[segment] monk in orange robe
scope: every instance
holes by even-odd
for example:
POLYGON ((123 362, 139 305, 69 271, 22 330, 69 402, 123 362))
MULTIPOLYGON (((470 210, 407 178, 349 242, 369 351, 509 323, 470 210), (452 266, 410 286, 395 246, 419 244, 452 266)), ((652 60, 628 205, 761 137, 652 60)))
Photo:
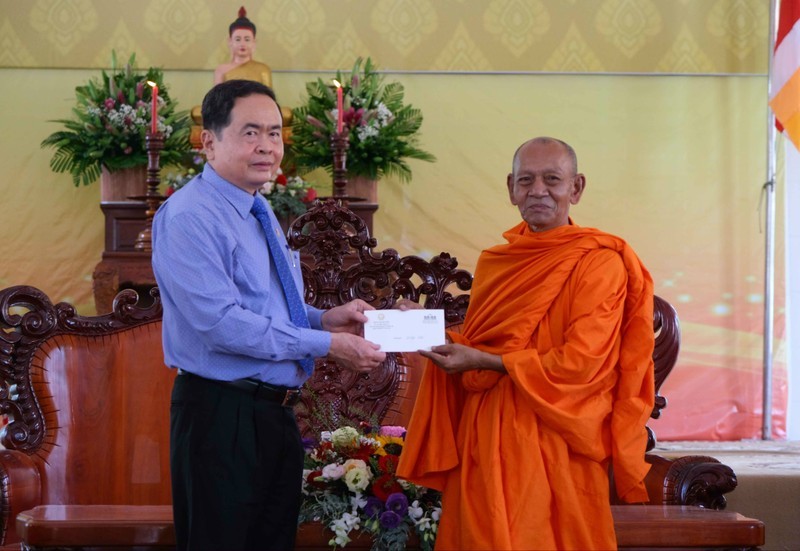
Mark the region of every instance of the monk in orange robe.
POLYGON ((449 343, 421 353, 429 359, 416 401, 397 475, 443 492, 443 507, 436 542, 436 549, 616 549, 616 540, 610 506, 609 469, 612 465, 617 495, 626 502, 644 502, 648 499, 643 480, 650 466, 644 461, 647 438, 645 426, 653 407, 653 292, 651 276, 624 240, 598 230, 576 226, 569 217, 570 205, 577 204, 585 188, 585 177, 578 173, 575 152, 567 143, 551 138, 535 138, 518 148, 507 182, 511 202, 519 208, 523 221, 503 234, 507 242, 483 251, 476 269, 470 303, 461 333, 448 332, 449 343))

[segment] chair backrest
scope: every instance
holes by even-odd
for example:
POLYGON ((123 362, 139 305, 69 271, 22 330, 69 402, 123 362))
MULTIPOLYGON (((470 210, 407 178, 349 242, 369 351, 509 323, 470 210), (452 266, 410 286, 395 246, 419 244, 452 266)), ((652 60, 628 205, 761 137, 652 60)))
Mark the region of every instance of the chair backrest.
POLYGON ((168 464, 168 410, 173 372, 164 366, 161 342, 161 310, 158 298, 150 309, 136 309, 137 294, 132 291, 124 291, 116 298, 113 313, 95 317, 78 316, 71 305, 64 303, 53 305, 42 291, 21 285, 0 291, 0 411, 9 418, 0 438, 5 449, 26 453, 37 467, 40 480, 41 502, 52 504, 167 504, 171 503, 168 464))
MULTIPOLYGON (((654 320, 655 342, 653 356, 655 377, 655 404, 650 418, 657 419, 661 416, 661 410, 667 406, 667 399, 660 395, 660 389, 667 377, 675 366, 680 348, 681 336, 679 320, 676 310, 665 300, 655 295, 654 300, 654 320)), ((656 444, 656 438, 652 428, 647 427, 649 438, 647 451, 652 450, 656 444)))
MULTIPOLYGON (((464 320, 473 276, 457 266, 457 261, 444 252, 428 261, 416 256, 401 257, 394 249, 376 251, 377 240, 371 237, 363 220, 333 199, 327 199, 296 219, 289 228, 288 240, 291 247, 300 251, 307 303, 320 308, 329 308, 360 298, 379 309, 391 308, 399 298, 405 297, 421 303, 428 309, 444 309, 447 324, 457 324, 464 320)), ((296 411, 303 436, 312 437, 339 425, 344 421, 405 425, 409 419, 421 376, 421 357, 416 354, 389 354, 383 365, 368 374, 356 373, 339 367, 333 360, 318 359, 314 375, 306 384, 296 411)))

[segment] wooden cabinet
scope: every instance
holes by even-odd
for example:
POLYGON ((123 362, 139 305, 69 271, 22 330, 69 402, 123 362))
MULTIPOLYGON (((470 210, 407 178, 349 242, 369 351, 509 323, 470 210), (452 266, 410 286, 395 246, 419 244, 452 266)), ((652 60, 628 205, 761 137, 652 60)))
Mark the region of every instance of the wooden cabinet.
POLYGON ((104 202, 100 204, 105 217, 105 243, 101 261, 95 268, 93 275, 93 290, 97 314, 103 314, 111 312, 114 298, 120 290, 129 288, 138 291, 143 306, 150 304, 149 290, 156 285, 151 265, 151 253, 136 251, 135 246, 136 239, 145 226, 147 206, 145 202, 104 202))

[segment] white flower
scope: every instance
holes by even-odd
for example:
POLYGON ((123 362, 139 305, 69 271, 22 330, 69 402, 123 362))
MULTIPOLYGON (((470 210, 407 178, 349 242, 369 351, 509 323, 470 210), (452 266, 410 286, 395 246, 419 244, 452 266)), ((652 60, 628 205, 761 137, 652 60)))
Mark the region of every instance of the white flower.
POLYGON ((365 507, 367 503, 367 499, 360 492, 356 492, 351 498, 351 504, 353 513, 356 513, 356 511, 365 507))
POLYGON ((432 526, 430 517, 423 517, 418 520, 415 520, 415 525, 419 531, 426 531, 431 530, 432 526))
POLYGON ((380 447, 380 442, 376 439, 361 435, 359 439, 359 444, 363 446, 372 446, 376 448, 380 447))
POLYGON ((320 441, 323 442, 328 442, 332 441, 332 432, 330 431, 321 431, 320 436, 320 441))
POLYGON ((366 489, 371 478, 371 474, 366 464, 363 460, 355 459, 350 459, 345 462, 343 466, 345 470, 344 480, 349 490, 354 492, 366 489))
POLYGON ((386 105, 382 102, 380 102, 377 107, 377 115, 378 121, 380 126, 383 127, 387 126, 391 119, 393 114, 386 105))
POLYGON ((424 513, 423 509, 420 505, 418 500, 414 500, 409 507, 408 512, 409 517, 413 520, 417 520, 421 518, 424 513))
POLYGON ((332 480, 338 480, 345 474, 345 470, 344 466, 336 463, 331 463, 322 468, 322 476, 327 479, 332 480))
POLYGON ((359 126, 356 132, 358 137, 360 141, 365 141, 371 137, 375 137, 379 135, 379 129, 371 123, 364 126, 359 126))
POLYGON ((336 447, 350 447, 359 440, 359 432, 353 427, 346 426, 335 430, 331 435, 331 440, 336 447))
POLYGON ((350 542, 349 533, 353 529, 358 530, 360 527, 360 518, 356 515, 346 512, 338 519, 336 519, 330 523, 329 528, 334 532, 335 536, 332 540, 329 541, 329 545, 344 546, 350 542))
POLYGON ((272 190, 274 185, 275 185, 273 181, 267 181, 261 188, 261 193, 266 195, 267 194, 271 193, 272 190))

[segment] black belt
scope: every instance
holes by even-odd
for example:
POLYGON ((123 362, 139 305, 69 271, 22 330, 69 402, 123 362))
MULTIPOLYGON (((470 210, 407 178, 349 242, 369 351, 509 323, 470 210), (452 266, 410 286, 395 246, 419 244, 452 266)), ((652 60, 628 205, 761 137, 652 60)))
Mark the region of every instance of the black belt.
POLYGON ((297 404, 300 398, 300 389, 277 386, 251 379, 239 379, 231 381, 224 381, 204 378, 189 372, 179 369, 177 374, 188 377, 202 379, 222 386, 234 388, 252 395, 256 399, 262 399, 278 403, 284 407, 292 407, 297 404))

